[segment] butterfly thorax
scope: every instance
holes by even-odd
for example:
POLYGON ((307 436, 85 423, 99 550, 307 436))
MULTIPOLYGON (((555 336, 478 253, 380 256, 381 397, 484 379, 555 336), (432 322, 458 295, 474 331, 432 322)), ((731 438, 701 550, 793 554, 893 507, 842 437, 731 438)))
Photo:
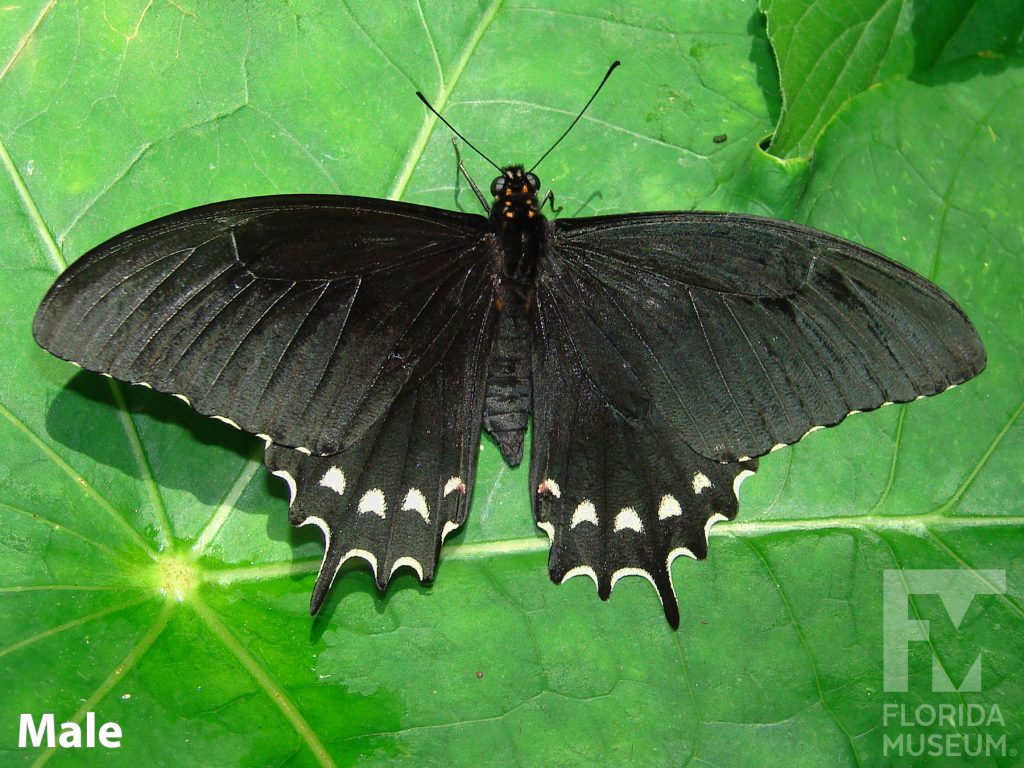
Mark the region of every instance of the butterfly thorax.
POLYGON ((508 166, 490 185, 494 199, 490 213, 490 220, 498 242, 500 259, 495 272, 495 307, 498 323, 489 359, 483 425, 496 441, 506 462, 515 467, 521 461, 526 428, 532 404, 532 341, 531 320, 534 278, 543 243, 546 223, 537 200, 539 180, 521 166, 508 166))
POLYGON ((524 170, 523 165, 507 166, 491 185, 493 201, 490 213, 490 221, 499 241, 501 253, 501 266, 496 277, 504 290, 499 292, 498 302, 517 299, 528 301, 540 249, 544 238, 545 220, 541 213, 537 195, 540 185, 539 179, 533 174, 524 170))

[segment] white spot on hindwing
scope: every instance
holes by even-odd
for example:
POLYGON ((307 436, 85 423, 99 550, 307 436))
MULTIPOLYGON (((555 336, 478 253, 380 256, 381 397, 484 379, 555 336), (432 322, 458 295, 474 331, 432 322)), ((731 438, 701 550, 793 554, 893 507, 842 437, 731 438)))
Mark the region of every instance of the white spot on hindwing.
POLYGON ((371 513, 375 514, 384 520, 386 514, 386 503, 384 493, 380 488, 375 488, 368 491, 363 495, 358 504, 357 511, 362 514, 371 513))
POLYGON ((671 566, 674 560, 678 557, 684 555, 692 559, 696 560, 698 559, 694 553, 687 547, 683 546, 672 550, 667 557, 666 566, 669 572, 671 578, 671 566))
POLYGON ((538 521, 536 524, 538 528, 544 531, 547 535, 549 539, 549 545, 553 544, 555 535, 555 530, 552 523, 543 521, 538 521))
POLYGON ((365 560, 371 567, 374 577, 376 578, 378 566, 378 562, 376 556, 372 553, 366 550, 360 549, 352 549, 347 552, 340 560, 335 571, 335 579, 343 564, 352 557, 358 557, 365 560))
MULTIPOLYGON (((642 568, 634 566, 620 568, 613 572, 610 578, 610 591, 614 589, 616 583, 626 576, 638 576, 645 579, 661 594, 653 574, 642 568)), ((642 532, 642 523, 634 508, 626 507, 620 511, 616 517, 614 529, 617 531, 628 528, 638 532, 642 532)), ((665 566, 668 574, 669 583, 674 601, 676 596, 672 575, 672 564, 677 557, 684 555, 696 560, 696 555, 686 546, 674 549, 667 554, 665 566)), ((659 511, 659 519, 681 515, 681 509, 676 499, 667 493, 662 499, 659 511)), ((577 576, 588 576, 600 590, 597 574, 591 566, 581 565, 571 569, 564 575, 559 584, 577 576)), ((704 528, 706 539, 713 525, 728 518, 719 513, 715 513, 707 521, 704 528)))
MULTIPOLYGON (((212 418, 216 420, 220 421, 236 429, 241 429, 239 425, 234 421, 229 418, 217 415, 213 415, 212 418)), ((184 402, 188 402, 186 398, 184 402)))
POLYGON ((442 544, 446 538, 460 527, 460 524, 453 521, 446 521, 441 534, 441 538, 442 544))
POLYGON ((389 576, 389 580, 400 567, 405 566, 409 566, 416 572, 419 579, 422 582, 424 578, 424 573, 422 565, 418 560, 410 556, 405 556, 397 559, 392 566, 389 576))
POLYGON ((636 511, 631 507, 625 507, 616 516, 614 523, 614 533, 626 529, 632 530, 638 533, 643 533, 643 527, 642 522, 636 511))
POLYGON ((289 507, 291 507, 295 500, 297 492, 297 486, 294 478, 287 470, 275 470, 270 474, 281 478, 286 482, 289 492, 289 507))
MULTIPOLYGON (((317 581, 319 581, 321 573, 326 562, 330 546, 331 536, 329 527, 325 520, 314 515, 310 515, 297 527, 302 527, 308 525, 315 525, 320 528, 324 536, 324 553, 320 567, 318 571, 317 581)), ((275 472, 272 474, 279 474, 275 472)))
POLYGON ((346 484, 345 475, 339 467, 335 466, 331 466, 324 474, 319 483, 320 486, 328 488, 334 491, 339 495, 343 495, 345 490, 346 484))
POLYGON ((460 477, 452 476, 446 483, 443 490, 443 495, 446 497, 452 493, 457 491, 464 495, 466 492, 466 488, 460 477))
POLYGON ((585 522, 598 526, 598 520, 595 505, 588 500, 583 500, 576 508, 570 522, 570 530, 585 522))
POLYGON ((594 582, 595 586, 599 588, 598 579, 596 573, 592 567, 584 565, 580 565, 573 568, 566 572, 559 583, 562 584, 569 580, 578 576, 587 576, 594 582))
POLYGON ((645 578, 658 592, 658 587, 652 575, 646 570, 636 567, 625 567, 617 570, 612 574, 610 581, 610 591, 613 590, 617 582, 624 577, 629 576, 639 576, 645 578))
POLYGON ((273 441, 271 437, 267 434, 263 433, 257 433, 256 436, 264 442, 265 448, 269 448, 273 441))
POLYGON ((408 492, 403 502, 401 509, 415 511, 423 518, 424 522, 430 523, 428 509, 426 500, 423 494, 419 489, 411 488, 408 492))
POLYGON ((735 497, 739 499, 740 488, 744 480, 754 474, 754 472, 750 470, 743 470, 735 476, 733 483, 733 489, 735 497))
POLYGON ((191 402, 189 398, 182 394, 173 394, 172 396, 182 401, 187 405, 191 406, 191 402))
POLYGON ((697 471, 692 478, 692 489, 694 494, 698 495, 707 488, 713 487, 709 478, 704 473, 697 471))
POLYGON ((561 492, 559 484, 554 480, 548 477, 539 484, 537 491, 538 494, 543 494, 547 493, 557 499, 561 498, 561 492))
MULTIPOLYGON (((662 497, 658 511, 659 520, 664 520, 673 517, 682 516, 682 510, 678 501, 671 495, 667 494, 662 497)), ((694 484, 696 487, 696 478, 694 484)))
POLYGON ((707 543, 710 532, 713 526, 720 521, 729 520, 726 516, 719 513, 715 513, 707 520, 704 527, 705 539, 706 543, 707 543))

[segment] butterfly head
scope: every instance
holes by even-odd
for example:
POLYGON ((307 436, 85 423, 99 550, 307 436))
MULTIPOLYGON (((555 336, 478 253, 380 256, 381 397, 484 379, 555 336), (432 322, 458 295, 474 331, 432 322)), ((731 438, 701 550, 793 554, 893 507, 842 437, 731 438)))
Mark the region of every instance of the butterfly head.
POLYGON ((492 181, 490 191, 494 198, 491 215, 501 219, 513 220, 523 218, 533 218, 539 215, 540 205, 537 198, 540 182, 537 176, 519 164, 502 168, 502 174, 492 181))

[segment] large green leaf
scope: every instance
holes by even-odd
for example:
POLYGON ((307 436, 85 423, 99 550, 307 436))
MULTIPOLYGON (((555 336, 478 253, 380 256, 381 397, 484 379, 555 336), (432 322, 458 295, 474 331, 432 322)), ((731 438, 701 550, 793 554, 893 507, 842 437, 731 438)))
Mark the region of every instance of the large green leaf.
POLYGON ((773 152, 783 157, 809 155, 821 130, 846 102, 869 87, 895 75, 922 72, 935 65, 977 55, 996 57, 1024 52, 1024 4, 1008 0, 786 0, 760 0, 767 19, 768 32, 780 69, 782 101, 781 117, 771 140, 773 152))
MULTIPOLYGON (((416 765, 950 765, 950 759, 885 757, 882 738, 905 732, 1006 735, 1008 751, 970 764, 1012 765, 1024 731, 1021 665, 1022 451, 1022 173, 1024 70, 1013 57, 987 61, 935 53, 913 82, 899 78, 845 97, 815 147, 815 162, 774 160, 757 147, 781 111, 779 83, 761 18, 751 4, 686 2, 617 10, 604 3, 356 4, 54 3, 5 8, 0 34, 0 324, 6 344, 0 391, 0 674, 6 685, 0 713, 4 765, 381 765, 407 757, 416 765), (961 301, 986 340, 991 364, 980 378, 937 398, 858 417, 763 459, 761 472, 744 486, 740 521, 715 528, 709 561, 675 563, 684 624, 671 633, 649 584, 626 578, 603 605, 586 579, 555 587, 546 576, 546 538, 530 522, 526 472, 506 470, 486 442, 469 525, 444 548, 437 583, 426 589, 405 575, 381 598, 364 571, 347 572, 320 617, 307 617, 308 596, 321 551, 318 535, 289 529, 283 489, 260 468, 260 442, 192 414, 180 401, 71 370, 34 346, 29 329, 36 304, 63 265, 100 240, 155 215, 216 199, 274 192, 346 192, 470 209, 477 204, 458 181, 449 138, 412 96, 418 87, 496 161, 535 158, 558 135, 614 57, 624 61, 591 113, 540 170, 568 214, 705 206, 787 215, 878 248, 932 277, 961 301), (912 598, 912 616, 930 621, 929 643, 911 643, 909 692, 884 690, 882 581, 888 568, 1005 570, 1006 594, 978 595, 957 627, 935 594, 912 598), (58 752, 16 747, 18 715, 25 712, 81 721, 88 710, 122 725, 122 748, 58 752), (999 705, 1005 725, 909 727, 884 720, 885 706, 999 705), (981 653, 981 692, 932 693, 932 655, 959 682, 981 653)), ((488 165, 470 156, 473 175, 488 181, 488 165)), ((999 586, 976 572, 978 589, 999 586)))

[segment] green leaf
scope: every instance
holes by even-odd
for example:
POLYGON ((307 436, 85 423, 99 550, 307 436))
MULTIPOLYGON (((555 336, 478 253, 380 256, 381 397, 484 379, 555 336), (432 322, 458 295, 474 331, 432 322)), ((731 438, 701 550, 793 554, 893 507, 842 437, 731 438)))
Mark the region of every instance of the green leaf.
POLYGON ((928 0, 915 8, 913 35, 916 42, 914 71, 921 72, 940 64, 978 55, 989 58, 1024 54, 1024 5, 1004 0, 972 0, 968 2, 947 2, 943 0, 928 0))
MULTIPOLYGON (((909 732, 1006 735, 1008 749, 1019 749, 1023 732, 1021 570, 1022 332, 1021 206, 1024 71, 1018 58, 957 61, 847 97, 815 146, 815 163, 770 158, 757 146, 780 113, 779 85, 760 14, 736 3, 647 4, 626 9, 595 2, 386 5, 362 4, 54 3, 6 8, 0 28, 0 324, 5 342, 0 411, 0 674, 7 687, 0 708, 3 765, 385 765, 406 758, 415 765, 950 765, 950 758, 885 757, 882 737, 909 732), (318 533, 288 527, 284 489, 262 469, 260 442, 195 414, 175 399, 77 372, 34 346, 30 330, 36 304, 64 264, 106 237, 162 213, 218 199, 276 192, 333 192, 394 197, 471 211, 477 202, 458 180, 449 137, 412 96, 417 87, 496 162, 536 158, 563 129, 615 57, 624 61, 591 112, 539 170, 568 215, 705 206, 788 216, 864 242, 932 277, 964 304, 989 347, 989 369, 976 380, 934 399, 859 416, 766 458, 744 488, 739 521, 715 528, 708 561, 674 564, 684 623, 672 633, 647 582, 625 578, 605 605, 586 579, 553 586, 546 575, 546 539, 531 523, 526 471, 506 469, 486 440, 468 526, 444 547, 436 584, 426 589, 405 575, 382 597, 365 571, 346 571, 320 617, 307 616, 309 593, 322 551, 318 533), (886 569, 1004 569, 1006 593, 978 595, 957 627, 936 595, 914 595, 909 616, 929 621, 929 643, 911 643, 908 693, 883 689, 883 583, 886 569), (123 747, 72 752, 17 748, 20 712, 82 722, 87 711, 122 725, 123 747), (908 728, 885 720, 886 705, 998 704, 1006 725, 908 728), (977 693, 932 693, 932 654, 958 683, 981 653, 983 688, 977 693)), ((791 36, 792 57, 813 59, 816 40, 791 36)), ((970 761, 972 765, 1011 765, 1011 754, 970 761)), ((487 164, 470 156, 470 171, 486 183, 487 164)), ((823 92, 819 112, 833 114, 840 104, 823 92)))
POLYGON ((782 101, 781 117, 771 140, 772 153, 784 158, 809 155, 820 132, 843 105, 858 94, 891 77, 924 72, 936 65, 972 56, 996 57, 1024 53, 1024 5, 1006 0, 836 0, 760 0, 780 74, 782 101))
POLYGON ((779 156, 809 155, 819 133, 839 108, 849 99, 890 74, 909 72, 914 60, 910 28, 911 0, 821 0, 817 2, 802 0, 762 0, 761 6, 766 16, 768 32, 778 64, 783 104, 780 121, 772 138, 772 151, 779 156))

